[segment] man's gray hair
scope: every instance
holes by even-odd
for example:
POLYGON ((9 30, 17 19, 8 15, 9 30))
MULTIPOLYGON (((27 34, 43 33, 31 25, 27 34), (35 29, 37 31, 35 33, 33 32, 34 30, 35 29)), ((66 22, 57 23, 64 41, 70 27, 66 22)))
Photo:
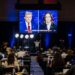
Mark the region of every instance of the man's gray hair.
POLYGON ((27 11, 26 10, 25 15, 32 15, 32 12, 27 11))

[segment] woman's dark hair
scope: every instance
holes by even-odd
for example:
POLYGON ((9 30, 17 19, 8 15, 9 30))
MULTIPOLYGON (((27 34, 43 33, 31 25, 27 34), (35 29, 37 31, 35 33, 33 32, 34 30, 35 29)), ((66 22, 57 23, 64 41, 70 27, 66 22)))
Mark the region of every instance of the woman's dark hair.
POLYGON ((12 53, 8 55, 8 57, 7 61, 8 65, 14 64, 15 58, 14 53, 12 53))
POLYGON ((58 52, 54 55, 54 58, 52 66, 53 67, 55 71, 62 71, 64 66, 64 62, 61 56, 61 54, 62 53, 58 52))
POLYGON ((46 15, 49 14, 51 18, 52 24, 53 22, 53 18, 51 13, 50 12, 46 12, 43 18, 44 22, 45 23, 46 23, 45 20, 46 15))

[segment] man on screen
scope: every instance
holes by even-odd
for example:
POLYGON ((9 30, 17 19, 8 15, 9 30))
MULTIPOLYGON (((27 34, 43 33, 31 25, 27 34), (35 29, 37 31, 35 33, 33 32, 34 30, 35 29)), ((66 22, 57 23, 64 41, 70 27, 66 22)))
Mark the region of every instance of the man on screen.
POLYGON ((44 16, 44 20, 41 26, 40 27, 41 30, 51 31, 49 30, 53 31, 51 30, 56 30, 56 25, 54 23, 53 18, 51 14, 52 13, 47 12, 44 16))
POLYGON ((33 30, 37 30, 38 28, 38 26, 34 23, 32 23, 32 12, 26 11, 25 14, 24 18, 25 22, 23 26, 22 24, 23 28, 22 26, 22 32, 25 32, 32 33, 33 30))

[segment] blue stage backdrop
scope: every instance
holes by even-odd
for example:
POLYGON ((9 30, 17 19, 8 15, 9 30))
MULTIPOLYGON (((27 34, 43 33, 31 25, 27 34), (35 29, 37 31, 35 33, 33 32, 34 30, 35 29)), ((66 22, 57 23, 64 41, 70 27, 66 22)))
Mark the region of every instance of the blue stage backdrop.
POLYGON ((47 33, 45 34, 45 38, 44 42, 45 40, 44 44, 45 42, 45 47, 46 49, 50 47, 48 46, 52 45, 50 44, 51 42, 51 34, 47 33))

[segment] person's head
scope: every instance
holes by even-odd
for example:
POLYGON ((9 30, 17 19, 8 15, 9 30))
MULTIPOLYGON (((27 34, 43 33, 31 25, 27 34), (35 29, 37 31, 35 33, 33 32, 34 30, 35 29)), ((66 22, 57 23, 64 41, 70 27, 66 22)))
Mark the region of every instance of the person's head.
POLYGON ((52 13, 47 12, 44 17, 44 22, 47 23, 53 22, 53 18, 51 14, 52 13))
POLYGON ((51 48, 48 49, 49 53, 51 53, 51 48))
POLYGON ((3 42, 3 49, 6 49, 8 46, 8 42, 3 42))
POLYGON ((73 50, 72 49, 68 49, 67 54, 69 55, 73 55, 73 50))
POLYGON ((25 14, 24 18, 27 23, 30 23, 32 19, 32 12, 30 12, 26 11, 25 14))
POLYGON ((9 47, 6 49, 7 53, 8 54, 9 54, 13 53, 13 49, 9 47))

